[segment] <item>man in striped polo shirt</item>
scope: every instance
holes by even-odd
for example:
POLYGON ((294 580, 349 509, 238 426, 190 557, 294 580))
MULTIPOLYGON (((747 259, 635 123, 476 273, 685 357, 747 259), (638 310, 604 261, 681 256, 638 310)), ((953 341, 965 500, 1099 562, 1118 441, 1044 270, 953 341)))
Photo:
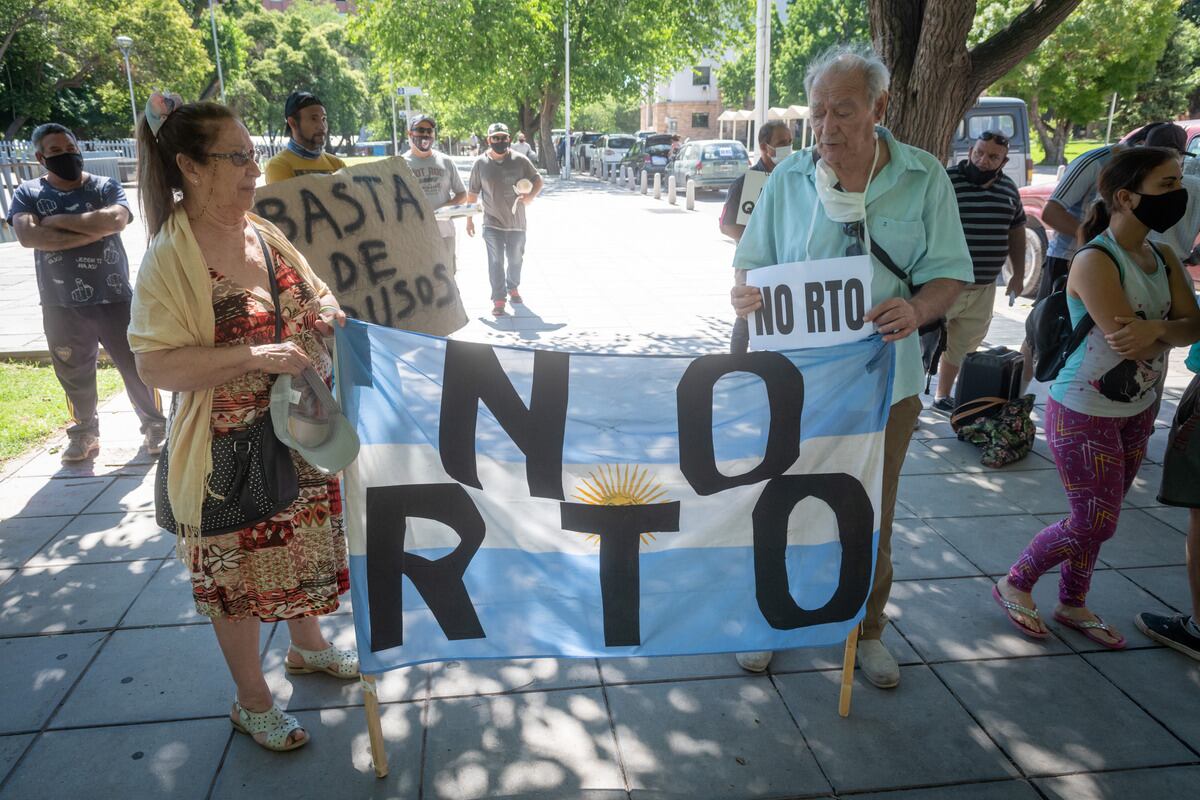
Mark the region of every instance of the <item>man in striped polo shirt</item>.
POLYGON ((1002 172, 1008 158, 1008 138, 1002 134, 986 131, 977 139, 965 160, 947 170, 955 192, 962 226, 970 253, 974 274, 974 284, 967 286, 947 312, 947 347, 940 361, 934 409, 948 414, 954 410, 951 390, 966 355, 978 348, 985 337, 992 318, 996 292, 996 282, 1006 258, 1011 258, 1014 271, 1006 292, 1019 294, 1024 281, 1025 215, 1016 184, 1002 172))

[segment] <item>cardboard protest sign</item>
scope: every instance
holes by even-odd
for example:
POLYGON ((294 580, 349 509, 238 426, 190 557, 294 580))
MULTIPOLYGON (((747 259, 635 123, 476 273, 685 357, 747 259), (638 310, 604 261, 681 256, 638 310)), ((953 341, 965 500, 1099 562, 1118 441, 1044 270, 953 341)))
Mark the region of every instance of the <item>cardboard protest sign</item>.
POLYGON ((363 672, 369 674, 427 661, 474 658, 651 656, 781 649, 842 643, 863 618, 878 541, 884 443, 894 359, 879 338, 823 349, 698 356, 587 355, 448 340, 352 322, 338 332, 338 384, 344 410, 363 442, 358 457, 343 473, 355 623, 363 672))
POLYGON ((755 170, 751 170, 745 173, 741 194, 739 200, 738 212, 736 220, 737 224, 744 226, 748 224, 749 218, 760 196, 769 174, 755 170))
POLYGON ((349 317, 380 325, 445 336, 467 322, 452 270, 453 256, 439 233, 432 208, 402 156, 350 167, 330 175, 308 175, 265 186, 256 192, 255 213, 276 224, 307 259, 314 271, 328 284, 349 317))
POLYGON ((750 331, 752 349, 781 351, 802 348, 823 347, 861 340, 874 333, 874 327, 863 318, 872 305, 871 287, 872 267, 869 256, 845 257, 775 265, 747 271, 747 284, 761 289, 764 304, 756 313, 750 331))

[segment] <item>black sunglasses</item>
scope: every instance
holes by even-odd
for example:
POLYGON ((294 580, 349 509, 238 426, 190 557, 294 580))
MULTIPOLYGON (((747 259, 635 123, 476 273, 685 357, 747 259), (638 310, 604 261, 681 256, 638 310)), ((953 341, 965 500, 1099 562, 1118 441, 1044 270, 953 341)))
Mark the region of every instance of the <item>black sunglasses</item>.
POLYGON ((1009 137, 1008 137, 1001 133, 990 131, 984 131, 979 135, 978 139, 982 141, 994 141, 999 145, 1005 147, 1009 146, 1009 137))
POLYGON ((434 128, 422 127, 410 129, 412 133, 420 135, 432 135, 434 132, 434 128))
POLYGON ((863 255, 863 222, 861 221, 846 222, 842 223, 842 228, 843 234, 852 239, 851 243, 847 245, 844 255, 848 257, 863 255))

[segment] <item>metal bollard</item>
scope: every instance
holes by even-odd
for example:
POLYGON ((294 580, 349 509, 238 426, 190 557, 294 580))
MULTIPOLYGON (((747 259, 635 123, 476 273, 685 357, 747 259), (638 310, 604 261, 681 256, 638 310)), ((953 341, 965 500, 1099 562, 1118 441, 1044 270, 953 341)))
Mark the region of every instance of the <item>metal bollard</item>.
MULTIPOLYGON (((619 164, 614 164, 610 170, 608 178, 610 183, 615 185, 617 182, 617 177, 619 164)), ((624 170, 623 165, 619 169, 624 170)))
POLYGON ((662 193, 661 181, 662 175, 661 173, 655 173, 653 181, 653 195, 655 200, 661 199, 662 193))
POLYGON ((675 205, 677 201, 677 181, 675 175, 673 174, 668 177, 667 187, 668 197, 667 199, 669 204, 675 205))
POLYGON ((641 174, 640 187, 640 191, 644 196, 647 192, 648 182, 647 173, 643 170, 641 174))
POLYGON ((693 179, 689 178, 687 181, 685 190, 686 194, 685 206, 687 210, 694 210, 695 206, 695 183, 693 179))

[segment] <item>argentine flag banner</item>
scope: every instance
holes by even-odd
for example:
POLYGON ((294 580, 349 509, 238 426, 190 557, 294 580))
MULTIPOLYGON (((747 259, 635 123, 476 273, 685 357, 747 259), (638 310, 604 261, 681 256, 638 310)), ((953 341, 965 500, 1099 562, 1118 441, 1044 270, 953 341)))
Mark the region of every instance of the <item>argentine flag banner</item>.
POLYGON ((358 458, 343 474, 355 625, 363 672, 374 673, 428 661, 480 658, 654 656, 783 649, 841 643, 861 620, 872 579, 879 527, 884 435, 891 392, 893 353, 878 337, 833 347, 781 352, 679 356, 568 353, 450 340, 351 321, 337 334, 337 380, 342 406, 362 441, 358 458))

